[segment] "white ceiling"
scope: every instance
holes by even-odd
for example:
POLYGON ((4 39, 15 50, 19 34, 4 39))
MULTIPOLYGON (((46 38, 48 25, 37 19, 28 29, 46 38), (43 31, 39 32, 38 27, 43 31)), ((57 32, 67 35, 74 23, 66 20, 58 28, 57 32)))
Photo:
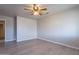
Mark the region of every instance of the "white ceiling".
POLYGON ((48 10, 47 9, 48 13, 49 14, 38 16, 31 15, 26 11, 24 9, 25 6, 29 6, 26 4, 0 4, 0 14, 8 16, 13 16, 11 17, 17 16, 30 17, 28 18, 38 19, 46 17, 51 15, 52 14, 56 14, 54 13, 60 12, 67 9, 77 6, 77 3, 76 5, 74 4, 42 4, 42 6, 46 7, 48 10))

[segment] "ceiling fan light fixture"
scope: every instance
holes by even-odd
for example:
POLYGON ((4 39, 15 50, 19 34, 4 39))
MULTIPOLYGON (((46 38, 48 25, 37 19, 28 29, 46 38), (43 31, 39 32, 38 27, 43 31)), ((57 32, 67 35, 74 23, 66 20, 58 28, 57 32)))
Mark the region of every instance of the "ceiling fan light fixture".
POLYGON ((30 8, 24 8, 24 10, 28 10, 31 11, 32 15, 38 16, 36 15, 43 15, 43 11, 47 11, 47 8, 44 8, 37 4, 33 4, 30 8), (40 13, 41 13, 42 14, 40 14, 40 13))

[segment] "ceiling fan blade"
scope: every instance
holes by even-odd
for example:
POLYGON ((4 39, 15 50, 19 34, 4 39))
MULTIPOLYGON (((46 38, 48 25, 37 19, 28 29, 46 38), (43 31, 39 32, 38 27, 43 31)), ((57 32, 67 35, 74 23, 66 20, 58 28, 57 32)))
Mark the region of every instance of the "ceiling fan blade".
POLYGON ((45 15, 49 13, 47 12, 43 13, 40 13, 40 15, 45 15))
POLYGON ((40 10, 47 10, 47 8, 43 8, 40 10))
POLYGON ((29 8, 24 8, 24 10, 32 10, 29 8))
POLYGON ((27 12, 28 14, 33 15, 33 13, 31 12, 27 12))

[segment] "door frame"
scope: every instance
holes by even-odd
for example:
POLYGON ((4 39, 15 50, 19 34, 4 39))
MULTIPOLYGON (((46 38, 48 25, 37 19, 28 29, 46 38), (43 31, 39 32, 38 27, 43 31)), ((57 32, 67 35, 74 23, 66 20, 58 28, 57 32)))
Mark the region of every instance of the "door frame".
POLYGON ((4 29, 5 33, 4 31, 5 34, 4 36, 5 36, 4 42, 6 42, 6 19, 4 19, 0 18, 0 21, 4 21, 5 24, 4 25, 5 28, 4 29))

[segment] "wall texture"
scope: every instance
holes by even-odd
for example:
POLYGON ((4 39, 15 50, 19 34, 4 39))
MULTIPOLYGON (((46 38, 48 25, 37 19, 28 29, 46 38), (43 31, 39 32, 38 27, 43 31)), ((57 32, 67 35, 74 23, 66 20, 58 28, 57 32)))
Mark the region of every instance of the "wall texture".
POLYGON ((21 41, 31 39, 37 38, 37 21, 32 19, 21 17, 17 16, 17 41, 21 41))
POLYGON ((62 12, 58 13, 54 15, 52 15, 48 17, 41 19, 38 20, 37 26, 38 28, 37 27, 38 31, 37 29, 38 33, 38 38, 44 38, 48 40, 57 42, 65 44, 72 46, 77 47, 79 48, 79 39, 75 39, 79 36, 78 31, 78 27, 79 29, 78 22, 79 16, 78 18, 79 13, 79 9, 78 8, 74 8, 72 9, 66 10, 62 12))
POLYGON ((12 17, 4 16, 0 15, 0 20, 5 20, 6 21, 5 25, 6 23, 6 34, 5 32, 6 37, 5 41, 11 41, 15 40, 14 37, 14 18, 12 17))

